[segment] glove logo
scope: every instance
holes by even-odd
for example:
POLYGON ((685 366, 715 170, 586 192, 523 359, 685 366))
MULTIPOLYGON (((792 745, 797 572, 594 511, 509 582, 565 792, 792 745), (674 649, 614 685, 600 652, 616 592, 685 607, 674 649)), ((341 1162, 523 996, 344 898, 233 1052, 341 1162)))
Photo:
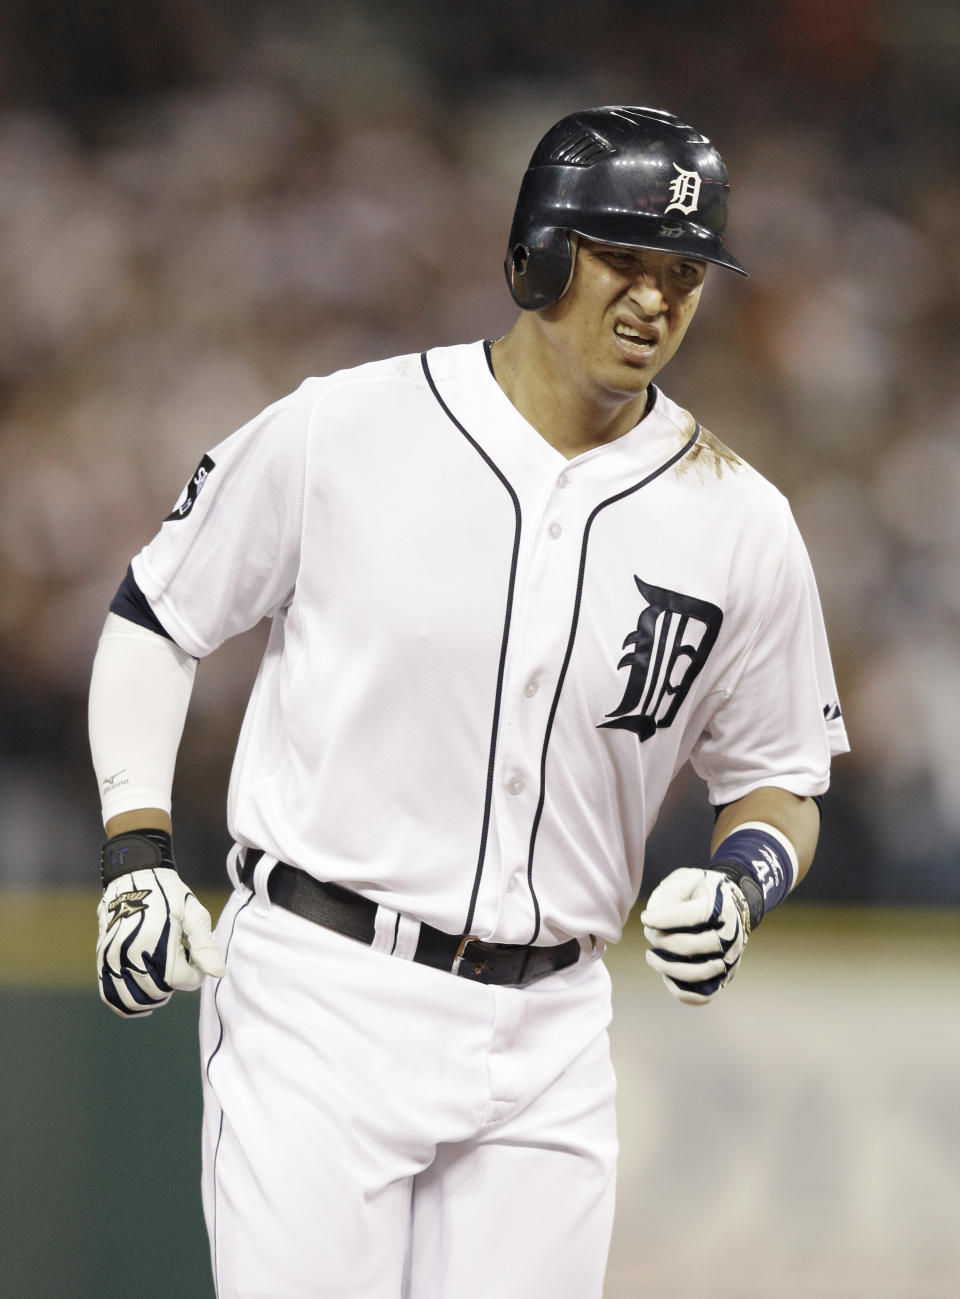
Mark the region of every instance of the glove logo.
POLYGON ((108 908, 112 917, 106 928, 106 933, 110 931, 118 922, 129 917, 138 915, 146 909, 144 900, 150 893, 149 889, 143 890, 133 890, 119 894, 109 904, 108 908))
POLYGON ((215 463, 210 456, 205 454, 202 459, 176 507, 162 522, 177 521, 186 518, 191 511, 200 492, 204 486, 210 473, 215 467, 215 463))
POLYGON ((635 629, 624 639, 622 647, 628 651, 618 662, 617 668, 629 668, 629 675, 621 702, 598 727, 632 730, 642 744, 658 731, 671 725, 697 677, 701 672, 718 636, 723 618, 722 610, 711 603, 646 583, 635 575, 634 580, 647 605, 640 615, 635 629))
POLYGON ((684 170, 674 162, 673 166, 678 175, 668 184, 672 202, 664 208, 664 213, 676 210, 686 215, 696 211, 698 203, 701 184, 701 177, 697 172, 684 170))

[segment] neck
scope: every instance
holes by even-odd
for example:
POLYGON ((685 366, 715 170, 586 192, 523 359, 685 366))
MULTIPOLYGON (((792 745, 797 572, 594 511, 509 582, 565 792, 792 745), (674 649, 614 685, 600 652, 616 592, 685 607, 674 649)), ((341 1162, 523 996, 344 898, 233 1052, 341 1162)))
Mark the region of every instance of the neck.
POLYGON ((627 395, 598 390, 584 382, 580 376, 559 365, 553 353, 541 344, 536 331, 528 327, 527 316, 521 316, 509 334, 492 344, 491 359, 497 382, 520 414, 557 450, 569 459, 617 439, 635 427, 645 414, 649 396, 648 388, 627 395))

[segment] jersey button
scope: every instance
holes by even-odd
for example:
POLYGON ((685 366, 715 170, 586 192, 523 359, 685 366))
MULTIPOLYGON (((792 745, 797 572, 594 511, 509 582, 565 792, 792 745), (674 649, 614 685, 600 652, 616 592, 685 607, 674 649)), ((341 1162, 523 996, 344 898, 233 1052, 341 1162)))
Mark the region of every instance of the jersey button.
POLYGON ((558 477, 556 486, 560 489, 566 488, 570 481, 568 475, 564 473, 558 477))
POLYGON ((558 539, 562 534, 562 527, 560 523, 554 520, 549 526, 548 530, 549 534, 552 539, 558 539))
POLYGON ((522 778, 515 776, 508 782, 507 789, 510 794, 516 796, 523 792, 526 784, 522 778))
POLYGON ((537 694, 539 687, 537 680, 530 680, 524 688, 524 693, 526 697, 531 698, 537 694))
POLYGON ((511 876, 507 884, 507 893, 513 893, 516 889, 519 882, 519 875, 516 874, 511 876))

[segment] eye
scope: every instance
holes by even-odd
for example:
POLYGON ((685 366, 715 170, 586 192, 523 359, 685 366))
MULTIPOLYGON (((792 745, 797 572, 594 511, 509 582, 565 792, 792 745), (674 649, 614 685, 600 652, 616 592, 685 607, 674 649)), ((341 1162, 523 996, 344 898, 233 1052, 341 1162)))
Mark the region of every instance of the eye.
POLYGON ((682 262, 676 264, 673 268, 674 275, 677 280, 686 286, 692 287, 701 282, 705 275, 707 269, 703 263, 695 262, 682 262))
POLYGON ((611 248, 607 249, 600 253, 601 258, 611 265, 618 269, 624 269, 631 268, 634 264, 636 260, 636 254, 628 250, 611 248))

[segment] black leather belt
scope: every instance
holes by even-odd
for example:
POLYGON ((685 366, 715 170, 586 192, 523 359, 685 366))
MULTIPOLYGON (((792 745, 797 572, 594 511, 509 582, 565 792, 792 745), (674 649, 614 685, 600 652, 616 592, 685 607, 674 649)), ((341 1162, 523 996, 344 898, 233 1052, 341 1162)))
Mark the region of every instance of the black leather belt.
MULTIPOLYGON (((522 946, 491 943, 467 936, 453 936, 422 922, 413 961, 478 982, 508 986, 523 986, 576 963, 581 954, 580 942, 576 938, 558 946, 522 946)), ((368 945, 373 943, 377 903, 335 884, 322 882, 293 866, 278 862, 269 875, 267 894, 272 902, 302 917, 368 945)), ((255 866, 263 855, 262 851, 248 849, 239 872, 241 883, 251 888, 255 866)))

